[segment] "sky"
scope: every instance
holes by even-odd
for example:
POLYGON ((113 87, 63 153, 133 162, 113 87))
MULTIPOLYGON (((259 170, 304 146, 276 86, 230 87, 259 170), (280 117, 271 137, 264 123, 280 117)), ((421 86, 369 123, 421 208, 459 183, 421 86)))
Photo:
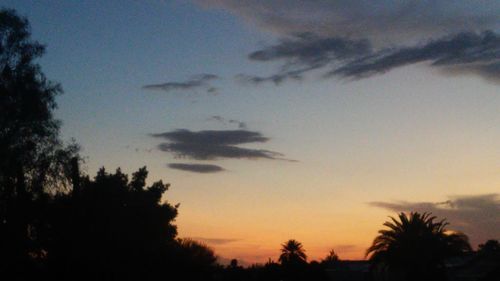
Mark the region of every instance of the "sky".
POLYGON ((46 45, 46 54, 39 62, 48 78, 61 83, 65 93, 58 97, 56 117, 62 121, 61 133, 65 140, 74 139, 81 145, 85 171, 92 175, 102 166, 111 171, 118 167, 129 173, 147 165, 151 182, 161 179, 172 184, 164 199, 180 206, 177 224, 180 237, 194 238, 213 247, 222 260, 236 258, 248 264, 277 258, 281 244, 290 238, 302 242, 310 259, 322 259, 333 247, 342 259, 361 259, 385 220, 401 211, 430 212, 451 222, 449 228, 467 233, 474 246, 488 239, 500 239, 500 4, 496 1, 377 1, 222 0, 188 1, 45 1, 1 0, 0 7, 15 9, 30 20, 33 38, 46 45))

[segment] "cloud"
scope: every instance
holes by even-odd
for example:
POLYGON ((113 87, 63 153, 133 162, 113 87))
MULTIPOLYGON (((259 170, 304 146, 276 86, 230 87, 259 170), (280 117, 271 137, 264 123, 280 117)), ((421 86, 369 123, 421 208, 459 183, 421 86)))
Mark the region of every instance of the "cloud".
POLYGON ((403 66, 423 62, 429 62, 431 66, 439 68, 444 71, 450 71, 458 73, 473 73, 480 76, 495 82, 500 82, 500 36, 490 31, 478 34, 476 33, 462 33, 455 35, 434 40, 420 46, 400 48, 380 51, 372 55, 363 57, 358 60, 350 62, 343 66, 330 72, 330 75, 339 75, 345 77, 361 78, 386 72, 392 69, 403 66))
POLYGON ((186 81, 182 82, 169 82, 158 84, 152 84, 143 86, 143 89, 150 90, 159 90, 167 92, 176 91, 190 91, 200 89, 204 89, 207 93, 216 94, 217 92, 217 88, 210 86, 210 81, 219 79, 218 75, 212 74, 199 74, 192 77, 186 81))
POLYGON ((257 84, 265 82, 272 82, 278 84, 286 80, 302 80, 304 74, 316 69, 324 69, 324 77, 338 76, 342 78, 359 79, 387 72, 393 69, 417 63, 425 63, 447 74, 456 75, 474 74, 495 83, 500 83, 500 36, 492 31, 488 31, 480 33, 465 32, 432 40, 426 43, 410 47, 395 47, 375 50, 367 40, 351 40, 343 38, 323 38, 310 34, 297 35, 291 38, 280 41, 276 44, 254 52, 249 55, 250 60, 267 62, 272 61, 282 62, 282 66, 277 73, 267 76, 237 75, 238 79, 257 84))
POLYGON ((247 127, 246 123, 244 122, 233 119, 227 120, 221 116, 215 115, 208 118, 207 117, 207 121, 215 121, 224 124, 228 123, 231 124, 235 124, 237 125, 239 129, 246 129, 247 127))
POLYGON ((225 170, 221 167, 217 165, 205 164, 199 164, 179 163, 171 163, 167 165, 169 168, 174 169, 191 172, 200 173, 215 173, 224 171, 225 170))
POLYGON ((366 40, 351 40, 344 38, 322 38, 310 33, 305 34, 297 34, 289 38, 280 40, 277 44, 255 51, 248 55, 249 60, 262 62, 279 61, 283 63, 278 73, 267 76, 255 76, 243 74, 236 75, 238 80, 257 84, 265 82, 271 82, 279 84, 286 80, 302 80, 304 73, 319 69, 329 65, 334 65, 357 58, 366 56, 372 52, 371 44, 366 40))
POLYGON ((238 128, 241 129, 246 129, 247 127, 246 123, 244 122, 232 119, 231 118, 228 122, 233 124, 237 124, 238 128))
POLYGON ((408 202, 404 201, 398 202, 369 202, 371 206, 382 208, 396 212, 407 212, 411 211, 424 212, 430 212, 440 218, 446 218, 450 223, 450 229, 461 231, 468 235, 471 239, 471 242, 476 245, 490 239, 500 239, 500 194, 487 194, 483 195, 461 196, 451 197, 448 201, 442 202, 408 202))
POLYGON ((215 130, 193 131, 183 129, 157 134, 152 134, 153 137, 161 138, 168 141, 157 145, 161 151, 170 152, 179 157, 184 157, 199 160, 213 160, 223 158, 274 159, 286 160, 281 153, 262 149, 255 149, 238 147, 237 145, 252 143, 260 143, 267 142, 269 139, 258 132, 243 130, 215 130))
POLYGON ((222 245, 231 243, 235 242, 240 241, 239 239, 235 239, 229 238, 231 239, 225 238, 215 238, 197 237, 192 237, 191 239, 195 240, 211 245, 222 245))
POLYGON ((349 244, 341 244, 339 245, 335 245, 337 246, 333 247, 334 250, 342 253, 351 252, 353 252, 359 250, 359 245, 349 244))
POLYGON ((289 80, 302 80, 305 74, 315 70, 327 68, 324 73, 325 78, 334 76, 351 79, 360 79, 383 73, 399 67, 424 62, 448 75, 475 75, 495 83, 500 83, 500 56, 499 37, 495 32, 500 31, 500 1, 492 0, 481 1, 481 5, 469 0, 400 1, 388 0, 373 1, 359 0, 314 1, 292 0, 275 1, 259 0, 198 0, 199 5, 208 8, 223 9, 265 30, 273 32, 282 38, 277 44, 255 51, 249 55, 249 60, 264 62, 279 61, 283 63, 280 70, 265 76, 245 73, 236 76, 237 80, 253 84, 270 83, 279 84, 289 80), (483 34, 477 31, 492 30, 483 34))
POLYGON ((195 144, 218 145, 233 145, 257 142, 267 142, 269 139, 258 132, 243 130, 214 130, 192 131, 184 129, 181 129, 158 134, 153 134, 154 137, 160 137, 171 141, 175 143, 195 144))
POLYGON ((345 38, 335 37, 326 38, 317 36, 311 33, 296 34, 293 38, 283 39, 277 44, 249 54, 249 59, 257 61, 286 60, 289 65, 303 64, 312 66, 317 65, 323 65, 326 61, 335 60, 340 60, 363 55, 371 51, 371 44, 366 40, 350 40, 345 38))
POLYGON ((254 84, 259 84, 267 82, 271 82, 278 85, 287 80, 292 80, 301 81, 303 78, 303 74, 311 70, 318 68, 317 66, 313 67, 309 67, 295 70, 291 71, 283 71, 283 72, 267 76, 260 76, 244 74, 240 74, 236 75, 236 79, 240 81, 240 82, 254 84))
POLYGON ((293 0, 274 1, 262 0, 196 0, 201 5, 208 8, 223 9, 251 23, 264 30, 273 32, 279 35, 285 35, 308 32, 318 34, 323 37, 338 37, 365 38, 378 41, 378 44, 405 42, 435 37, 458 32, 500 28, 500 19, 497 14, 500 9, 500 2, 496 0, 487 0, 479 2, 467 0, 440 0, 406 1, 384 0, 375 1, 359 0, 317 0, 313 1, 293 0))

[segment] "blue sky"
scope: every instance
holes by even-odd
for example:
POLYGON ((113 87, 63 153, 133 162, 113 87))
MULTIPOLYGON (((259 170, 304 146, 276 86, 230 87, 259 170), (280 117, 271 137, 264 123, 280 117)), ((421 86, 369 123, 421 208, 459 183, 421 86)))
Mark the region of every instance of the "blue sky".
MULTIPOLYGON (((466 202, 487 216, 482 225, 499 222, 498 203, 500 156, 500 103, 498 71, 493 67, 484 70, 485 61, 430 66, 434 62, 450 56, 427 42, 453 42, 459 32, 474 32, 465 37, 473 42, 490 38, 480 33, 488 29, 496 35, 499 30, 498 2, 490 1, 473 8, 465 1, 458 1, 452 7, 449 1, 438 1, 430 6, 416 4, 411 8, 389 1, 379 1, 378 9, 368 9, 364 1, 356 1, 350 6, 344 1, 304 3, 299 1, 251 1, 211 0, 206 2, 172 1, 3 1, 1 6, 15 9, 30 21, 34 38, 47 45, 47 52, 40 63, 49 78, 62 84, 65 92, 58 100, 57 117, 63 121, 62 132, 65 139, 74 138, 82 146, 88 172, 92 175, 101 165, 111 170, 119 166, 129 173, 147 164, 152 180, 163 179, 173 185, 166 199, 181 206, 178 222, 180 235, 206 241, 225 257, 236 257, 253 262, 277 256, 280 243, 290 238, 301 240, 313 258, 321 258, 333 246, 344 258, 362 258, 364 250, 388 215, 411 208, 428 207, 451 218, 459 230, 468 231, 467 224, 476 217, 464 217, 458 203, 444 210, 432 205, 442 201, 466 202), (172 139, 153 138, 150 134, 172 132, 178 129, 197 131, 245 131, 257 133, 270 140, 259 142, 242 142, 242 153, 269 151, 283 153, 279 160, 215 155, 213 159, 193 159, 157 149, 160 143, 176 144, 172 139), (368 69, 371 64, 354 65, 329 53, 324 57, 319 56, 325 45, 317 46, 333 38, 349 47, 360 39, 370 42, 379 65, 396 57, 407 61, 393 68, 383 69, 363 79, 337 76, 324 78, 326 71, 341 65, 349 69, 368 69), (318 61, 326 65, 302 72, 299 81, 292 79, 279 84, 242 82, 240 74, 263 77, 309 67, 318 61), (161 91, 143 89, 147 84, 184 83, 201 74, 212 74, 220 77, 186 90, 161 91), (215 173, 196 173, 168 168, 172 162, 221 166, 224 171, 215 173), (259 50, 271 56, 279 49, 283 57, 250 60, 248 55, 259 50), (299 52, 301 46, 320 48, 314 53, 299 52), (305 32, 316 35, 303 39, 294 35, 305 32), (217 88, 216 93, 206 93, 209 87, 217 88), (416 53, 410 60, 401 54, 416 53), (350 22, 362 15, 363 21, 350 22), (237 122, 244 122, 246 126, 240 129, 237 122)), ((474 243, 485 237, 500 238, 500 228, 491 228, 488 233, 471 233, 474 243)), ((487 47, 498 63, 499 46, 496 40, 487 47)), ((202 143, 203 151, 221 148, 211 143, 202 143)))

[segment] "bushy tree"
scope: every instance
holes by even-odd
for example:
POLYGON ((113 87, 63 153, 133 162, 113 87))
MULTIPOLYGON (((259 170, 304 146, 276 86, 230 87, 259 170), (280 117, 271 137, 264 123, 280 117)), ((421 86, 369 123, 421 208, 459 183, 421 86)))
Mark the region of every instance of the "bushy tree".
POLYGON ((479 255, 490 258, 495 258, 500 259, 500 244, 498 240, 494 240, 493 239, 489 240, 484 243, 478 245, 478 251, 479 255))
POLYGON ((47 249, 49 269, 56 277, 77 280, 150 280, 170 270, 176 270, 177 241, 175 240, 177 233, 176 227, 173 223, 177 215, 177 207, 161 200, 169 185, 160 181, 147 186, 146 181, 148 172, 145 167, 134 173, 131 180, 118 168, 115 173, 107 173, 104 168, 100 169, 94 179, 83 178, 78 193, 67 193, 57 196, 51 208, 50 222, 53 227, 48 235, 54 239, 47 249))
POLYGON ((216 267, 217 258, 213 250, 205 244, 191 239, 185 238, 183 239, 178 239, 179 247, 179 251, 176 257, 183 267, 182 270, 185 280, 209 280, 213 277, 216 267))

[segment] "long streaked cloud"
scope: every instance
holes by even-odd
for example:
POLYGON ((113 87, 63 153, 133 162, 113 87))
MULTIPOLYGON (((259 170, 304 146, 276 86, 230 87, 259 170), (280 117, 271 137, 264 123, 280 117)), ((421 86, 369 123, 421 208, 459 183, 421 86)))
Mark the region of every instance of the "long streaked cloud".
POLYGON ((277 44, 254 52, 249 55, 249 59, 259 61, 285 60, 289 66, 298 65, 321 65, 326 62, 332 60, 340 60, 360 56, 365 54, 371 52, 371 44, 366 40, 352 40, 344 38, 336 37, 325 38, 317 36, 311 33, 298 34, 291 39, 283 39, 277 44))
POLYGON ((199 173, 215 173, 224 171, 224 168, 221 167, 217 165, 209 164, 205 164, 183 163, 171 163, 167 165, 169 168, 174 169, 190 172, 199 173))
POLYGON ((270 139, 265 137, 259 132, 244 130, 215 130, 193 131, 183 129, 157 134, 152 134, 153 137, 161 138, 167 141, 158 145, 158 148, 162 151, 173 153, 175 156, 199 160, 213 160, 225 158, 270 159, 286 160, 283 154, 265 149, 256 149, 239 147, 238 145, 253 143, 262 143, 266 142, 270 139))
POLYGON ((245 74, 236 75, 238 80, 258 84, 266 82, 271 82, 279 84, 287 80, 302 80, 305 73, 330 66, 332 67, 342 62, 347 62, 366 55, 372 53, 372 48, 370 43, 366 40, 351 40, 344 38, 322 38, 309 33, 307 34, 297 34, 290 38, 280 40, 277 44, 255 51, 248 55, 248 58, 253 61, 264 62, 270 62, 277 61, 282 63, 278 72, 267 76, 256 76, 245 74))
POLYGON ((483 195, 461 196, 452 197, 448 200, 444 202, 409 202, 405 201, 395 202, 369 202, 371 206, 382 208, 396 212, 407 212, 411 211, 424 212, 430 212, 441 218, 445 218, 451 223, 450 228, 456 230, 462 231, 470 237, 473 244, 481 243, 489 239, 500 239, 500 194, 487 194, 483 195))
POLYGON ((229 238, 215 238, 197 237, 191 237, 191 239, 199 241, 205 243, 209 245, 223 245, 235 242, 240 241, 239 239, 229 238))
POLYGON ((265 82, 273 82, 277 84, 289 79, 300 80, 306 73, 316 69, 322 69, 324 78, 334 76, 352 79, 360 79, 387 72, 393 69, 413 64, 424 63, 445 73, 452 74, 474 74, 495 83, 500 83, 500 35, 490 31, 480 33, 466 32, 444 37, 411 47, 393 47, 375 51, 367 40, 353 40, 338 38, 321 38, 310 34, 295 36, 291 39, 283 40, 276 44, 254 52, 249 55, 250 60, 267 62, 272 61, 277 61, 282 63, 280 70, 276 73, 266 76, 239 75, 238 78, 257 84, 265 82))
POLYGON ((500 2, 496 0, 486 0, 478 2, 467 0, 432 0, 410 1, 384 0, 373 1, 367 0, 317 0, 313 1, 293 0, 272 1, 266 0, 196 0, 200 5, 210 8, 223 9, 262 29, 286 36, 290 34, 308 32, 317 34, 323 37, 336 37, 367 38, 379 44, 406 42, 430 38, 458 32, 492 29, 500 28, 500 19, 498 15, 500 8, 500 2))
POLYGON ((141 87, 146 90, 158 90, 166 92, 179 91, 186 91, 203 90, 208 93, 215 94, 217 93, 217 88, 210 85, 211 81, 219 79, 219 76, 214 74, 210 74, 204 73, 206 74, 201 74, 193 76, 189 79, 185 81, 179 82, 168 82, 157 84, 151 84, 141 87))
POLYGON ((388 50, 383 50, 377 53, 359 59, 346 64, 330 72, 330 75, 339 75, 345 77, 361 78, 386 72, 392 69, 403 66, 423 62, 428 62, 431 66, 439 68, 444 71, 451 71, 467 73, 473 73, 495 82, 500 83, 500 36, 493 32, 489 31, 481 33, 462 33, 452 36, 434 40, 420 46, 399 48, 388 50))

